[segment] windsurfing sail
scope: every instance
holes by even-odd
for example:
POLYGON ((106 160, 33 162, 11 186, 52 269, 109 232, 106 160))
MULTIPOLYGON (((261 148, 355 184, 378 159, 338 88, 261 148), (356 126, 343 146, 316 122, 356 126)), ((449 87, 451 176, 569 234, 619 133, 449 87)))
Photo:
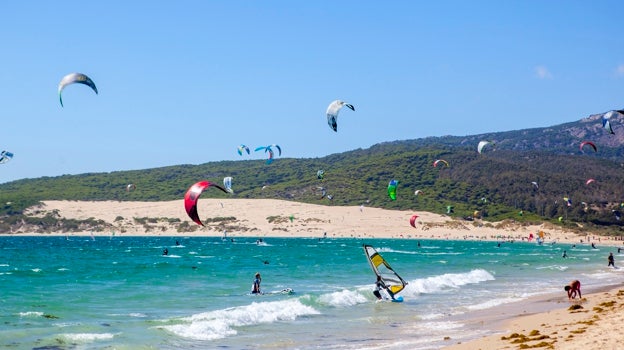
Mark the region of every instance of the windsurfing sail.
POLYGON ((370 245, 363 244, 363 247, 369 263, 376 276, 379 276, 384 283, 394 295, 403 290, 407 284, 392 268, 386 260, 370 245))

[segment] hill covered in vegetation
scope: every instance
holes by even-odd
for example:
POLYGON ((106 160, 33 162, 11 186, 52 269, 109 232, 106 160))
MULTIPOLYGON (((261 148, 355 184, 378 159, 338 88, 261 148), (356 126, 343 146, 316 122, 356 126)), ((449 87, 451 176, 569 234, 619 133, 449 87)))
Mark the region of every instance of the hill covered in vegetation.
MULTIPOLYGON (((624 129, 615 128, 616 135, 608 134, 602 127, 599 116, 591 116, 583 120, 551 127, 466 136, 447 136, 381 143, 366 149, 360 149, 318 158, 278 158, 269 166, 262 160, 221 161, 195 165, 176 165, 152 169, 71 175, 18 180, 0 185, 0 214, 4 222, 21 219, 25 209, 44 200, 117 201, 155 201, 182 200, 184 193, 195 182, 206 179, 220 184, 225 176, 233 177, 233 195, 210 189, 203 195, 215 198, 269 198, 328 205, 360 205, 390 209, 406 209, 445 213, 450 205, 455 210, 448 215, 465 218, 478 216, 486 220, 500 220, 510 218, 521 221, 550 221, 564 225, 577 223, 604 226, 619 231, 621 223, 619 213, 624 197, 624 170, 620 162, 624 149, 624 129), (398 180, 397 200, 390 200, 387 194, 388 181, 398 180), (480 155, 476 150, 476 144, 482 140, 492 141, 480 155), (578 147, 583 140, 592 140, 599 150, 578 147), (433 161, 444 158, 450 166, 433 167, 433 161), (324 180, 316 178, 319 169, 325 170, 324 180), (137 187, 127 191, 127 184, 133 184, 137 187), (327 195, 321 199, 323 188, 327 195), (596 180, 585 184, 589 178, 596 180)), ((624 125, 624 120, 614 119, 613 125, 624 125)))

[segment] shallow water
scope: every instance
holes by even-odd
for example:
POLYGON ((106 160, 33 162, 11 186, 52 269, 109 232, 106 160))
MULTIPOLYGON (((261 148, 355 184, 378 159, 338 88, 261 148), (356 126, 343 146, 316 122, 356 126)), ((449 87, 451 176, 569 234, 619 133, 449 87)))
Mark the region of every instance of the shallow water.
POLYGON ((223 241, 219 238, 142 237, 43 237, 0 237, 0 346, 21 349, 44 347, 64 349, 217 348, 246 349, 258 348, 341 349, 382 348, 400 346, 416 349, 437 349, 445 343, 441 340, 450 333, 455 341, 474 336, 474 331, 454 317, 478 310, 489 310, 534 296, 559 292, 572 279, 581 279, 584 288, 616 284, 624 280, 621 270, 606 268, 608 252, 614 252, 616 263, 623 257, 612 247, 571 246, 562 244, 504 243, 499 246, 494 242, 383 239, 320 239, 270 238, 260 245, 252 238, 223 241), (363 252, 362 243, 373 244, 409 284, 401 294, 406 300, 402 303, 377 303, 372 293, 374 278, 363 252), (248 294, 255 271, 263 274, 262 287, 265 292, 278 292, 285 288, 295 289, 292 295, 277 294, 254 296, 248 294), (568 259, 561 258, 563 250, 567 250, 568 259), (161 255, 166 247, 169 255, 161 255))

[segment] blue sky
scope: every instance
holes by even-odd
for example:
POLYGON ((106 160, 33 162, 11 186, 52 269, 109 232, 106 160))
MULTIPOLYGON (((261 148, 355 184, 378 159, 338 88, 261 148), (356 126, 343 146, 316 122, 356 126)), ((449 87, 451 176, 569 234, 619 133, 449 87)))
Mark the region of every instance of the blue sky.
POLYGON ((261 151, 241 158, 235 150, 242 143, 252 147, 280 144, 284 157, 317 157, 371 146, 380 142, 446 135, 466 135, 547 126, 578 120, 594 113, 624 107, 624 31, 616 16, 624 11, 623 1, 521 1, 128 1, 0 1, 1 91, 2 98, 0 148, 14 152, 14 160, 0 166, 0 182, 45 176, 140 169, 181 164, 199 164, 212 161, 265 158, 261 151), (61 77, 72 72, 86 73, 97 84, 99 96, 83 85, 71 85, 63 91, 64 108, 59 105, 57 87, 61 77), (325 114, 328 104, 338 98, 355 105, 355 112, 344 108, 339 115, 337 134, 328 127, 325 114))

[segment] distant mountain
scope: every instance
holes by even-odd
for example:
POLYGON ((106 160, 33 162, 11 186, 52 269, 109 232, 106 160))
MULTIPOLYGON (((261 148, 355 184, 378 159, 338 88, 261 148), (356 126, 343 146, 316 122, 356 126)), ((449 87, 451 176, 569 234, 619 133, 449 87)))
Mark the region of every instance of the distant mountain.
POLYGON ((262 160, 224 161, 193 165, 178 165, 151 169, 24 179, 0 185, 0 230, 22 218, 24 209, 44 200, 77 200, 158 201, 182 199, 185 192, 195 182, 206 179, 220 183, 225 176, 233 176, 233 195, 210 190, 202 196, 221 198, 228 196, 242 198, 270 198, 328 205, 361 205, 385 208, 446 213, 448 205, 455 210, 448 215, 464 218, 475 216, 488 220, 514 219, 520 221, 548 220, 565 225, 571 224, 610 226, 618 233, 620 228, 620 203, 624 203, 624 170, 621 164, 624 151, 624 116, 619 115, 611 120, 615 134, 609 134, 602 126, 599 114, 578 121, 549 127, 466 136, 448 136, 379 143, 369 148, 339 153, 320 158, 278 158, 269 166, 262 160), (387 195, 388 182, 393 179, 399 180, 397 201, 390 200, 387 195), (597 147, 597 153, 588 147, 580 151, 579 146, 583 140, 591 140, 597 147), (484 140, 493 141, 479 154, 476 149, 478 142, 484 140), (451 166, 432 167, 435 159, 445 159, 451 166), (316 175, 319 169, 325 170, 325 179, 319 180, 316 175), (137 187, 127 192, 128 183, 137 187), (572 201, 569 207, 564 200, 564 196, 572 201), (321 198, 322 189, 326 190, 327 196, 321 198), (596 179, 586 186, 586 181, 591 178, 596 179), (422 191, 418 196, 414 194, 417 189, 422 191))
POLYGON ((562 155, 577 155, 584 154, 595 157, 609 159, 614 161, 621 162, 624 155, 624 115, 616 113, 610 120, 614 134, 610 134, 602 125, 602 113, 589 116, 581 120, 549 127, 528 129, 513 131, 480 134, 461 137, 456 136, 431 137, 412 141, 417 145, 435 144, 453 147, 466 147, 475 149, 478 142, 484 140, 493 141, 498 149, 518 151, 542 151, 562 155), (581 153, 579 146, 582 141, 591 141, 599 147, 599 153, 592 154, 587 151, 581 153))

